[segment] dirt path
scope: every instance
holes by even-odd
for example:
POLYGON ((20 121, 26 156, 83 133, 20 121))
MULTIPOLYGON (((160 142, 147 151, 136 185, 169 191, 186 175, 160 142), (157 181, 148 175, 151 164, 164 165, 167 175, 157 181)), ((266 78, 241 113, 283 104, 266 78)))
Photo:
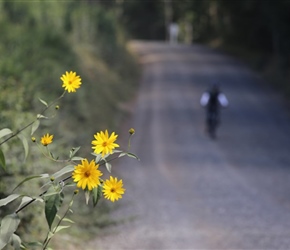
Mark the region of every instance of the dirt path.
POLYGON ((143 68, 143 76, 134 113, 133 125, 137 132, 132 144, 133 151, 141 158, 140 162, 130 159, 124 160, 118 168, 127 189, 126 196, 118 203, 120 207, 111 215, 116 219, 125 219, 125 223, 112 227, 109 233, 92 241, 87 249, 290 249, 290 118, 279 96, 264 86, 259 78, 238 62, 231 58, 197 45, 193 46, 171 45, 160 43, 136 43, 132 45, 139 55, 143 68), (216 81, 220 83, 230 102, 230 106, 222 112, 222 124, 218 131, 217 141, 212 141, 204 132, 204 111, 199 104, 199 99, 202 93, 211 83, 216 81))

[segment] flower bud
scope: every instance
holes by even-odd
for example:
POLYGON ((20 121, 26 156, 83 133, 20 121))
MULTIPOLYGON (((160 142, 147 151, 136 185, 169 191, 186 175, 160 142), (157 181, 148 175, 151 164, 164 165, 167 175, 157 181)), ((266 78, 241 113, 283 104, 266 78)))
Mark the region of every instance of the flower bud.
POLYGON ((60 107, 58 106, 60 105, 56 105, 55 108, 57 110, 59 110, 60 107))
POLYGON ((31 137, 32 142, 36 142, 36 138, 35 137, 31 137))
POLYGON ((50 178, 51 183, 52 182, 56 179, 52 176, 50 178))
POLYGON ((74 195, 76 195, 80 192, 79 191, 77 188, 74 192, 74 195))
POLYGON ((135 134, 135 129, 131 128, 129 130, 129 134, 131 135, 135 134))

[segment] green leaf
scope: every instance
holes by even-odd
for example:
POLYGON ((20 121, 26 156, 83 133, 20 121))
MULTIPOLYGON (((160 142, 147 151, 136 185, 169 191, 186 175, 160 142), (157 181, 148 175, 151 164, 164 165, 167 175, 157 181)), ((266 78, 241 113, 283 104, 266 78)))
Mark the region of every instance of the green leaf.
POLYGON ((84 159, 83 157, 79 157, 75 156, 76 157, 72 157, 71 160, 74 161, 80 161, 84 159))
POLYGON ((62 204, 64 197, 63 193, 59 193, 46 197, 45 202, 45 215, 49 228, 50 229, 57 213, 62 204))
POLYGON ((40 174, 42 175, 31 176, 26 178, 22 181, 14 188, 13 192, 20 186, 24 183, 32 179, 39 178, 47 178, 50 176, 47 174, 40 174))
POLYGON ((31 131, 31 135, 35 134, 34 133, 38 128, 40 124, 40 122, 41 121, 37 120, 32 124, 31 131))
POLYGON ((127 153, 123 152, 118 156, 119 158, 127 155, 127 153))
POLYGON ((70 159, 79 151, 80 147, 75 147, 77 148, 72 148, 70 151, 70 156, 69 157, 70 159))
POLYGON ((56 159, 55 158, 52 152, 49 151, 49 155, 50 155, 52 159, 56 159))
POLYGON ((58 226, 57 228, 53 230, 54 232, 56 233, 64 229, 69 228, 70 227, 70 225, 66 225, 66 226, 58 226), (55 231, 54 231, 55 230, 55 231))
POLYGON ((4 206, 13 201, 22 195, 16 194, 12 194, 10 195, 9 196, 5 198, 0 200, 0 207, 3 206, 4 206))
POLYGON ((93 153, 91 154, 93 155, 97 158, 95 158, 95 162, 98 164, 101 160, 102 159, 102 155, 101 154, 97 154, 93 153))
POLYGON ((47 119, 49 118, 45 116, 40 114, 37 114, 37 119, 47 119))
POLYGON ((121 153, 123 151, 119 150, 113 150, 113 154, 116 153, 121 153))
POLYGON ((85 192, 85 196, 86 204, 88 205, 89 200, 90 196, 90 194, 91 192, 87 190, 85 192))
POLYGON ((46 106, 47 108, 48 106, 47 102, 43 100, 40 98, 38 98, 40 102, 46 106))
POLYGON ((67 182, 66 184, 65 182, 65 187, 75 187, 76 185, 76 183, 74 182, 67 182))
POLYGON ((41 247, 44 245, 40 242, 30 242, 26 244, 29 246, 34 247, 41 247))
POLYGON ((21 134, 16 135, 18 136, 18 137, 22 142, 24 148, 25 156, 24 161, 26 160, 28 155, 29 149, 28 143, 26 137, 21 134))
POLYGON ((137 159, 139 161, 140 161, 139 157, 132 153, 127 153, 128 156, 132 158, 137 159))
MULTIPOLYGON (((58 183, 57 185, 54 185, 49 188, 46 193, 41 196, 45 199, 43 200, 47 200, 49 196, 51 196, 61 193, 61 192, 63 188, 63 187, 62 183, 58 183)), ((52 184, 51 182, 50 184, 52 184)))
POLYGON ((68 222, 74 224, 72 223, 76 223, 75 222, 67 218, 63 218, 62 221, 64 222, 68 222))
POLYGON ((21 244, 21 239, 18 235, 14 234, 12 235, 11 244, 14 248, 14 250, 20 250, 21 244))
MULTIPOLYGON (((54 232, 53 231, 49 231, 47 237, 44 242, 48 243, 54 235, 54 232)), ((49 250, 51 248, 47 247, 46 246, 45 250, 49 250)))
POLYGON ((0 233, 0 249, 3 249, 7 244, 10 240, 12 236, 18 227, 19 223, 20 223, 20 219, 16 213, 5 216, 3 219, 2 218, 0 233))
POLYGON ((122 153, 118 156, 119 158, 125 156, 126 156, 136 159, 140 161, 140 158, 139 160, 138 156, 135 155, 135 154, 127 152, 124 152, 122 153))
POLYGON ((97 187, 92 190, 93 203, 94 207, 95 207, 102 196, 102 186, 98 185, 97 187))
POLYGON ((25 205, 26 204, 32 201, 34 199, 28 196, 24 196, 22 199, 22 200, 18 208, 18 209, 25 205))
POLYGON ((54 196, 60 193, 60 191, 56 191, 54 192, 50 192, 42 195, 42 196, 45 201, 50 198, 47 197, 49 197, 54 196))
POLYGON ((105 165, 109 173, 111 173, 112 165, 110 163, 106 162, 105 165))
POLYGON ((22 199, 21 203, 17 209, 17 210, 23 207, 28 203, 32 201, 32 200, 37 201, 43 202, 43 199, 39 197, 33 198, 28 196, 24 196, 22 199))
POLYGON ((13 133, 10 129, 6 128, 2 129, 0 131, 0 138, 1 138, 5 136, 13 134, 13 133))
POLYGON ((2 150, 1 149, 0 147, 0 164, 3 169, 6 170, 6 163, 4 154, 2 150))
POLYGON ((51 175, 53 177, 56 179, 64 175, 65 174, 72 172, 74 169, 74 165, 68 165, 66 166, 57 172, 51 175))

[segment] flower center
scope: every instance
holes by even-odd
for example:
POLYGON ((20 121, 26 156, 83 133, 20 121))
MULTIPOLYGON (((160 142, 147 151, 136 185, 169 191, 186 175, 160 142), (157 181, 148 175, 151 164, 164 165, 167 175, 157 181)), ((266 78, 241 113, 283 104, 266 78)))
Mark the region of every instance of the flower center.
POLYGON ((71 79, 70 81, 69 79, 68 84, 71 85, 72 83, 71 79))
POLYGON ((111 188, 110 192, 111 190, 111 193, 113 193, 115 192, 115 188, 111 188))
POLYGON ((88 178, 91 174, 90 171, 86 171, 84 175, 86 175, 84 176, 88 178))
POLYGON ((105 140, 102 144, 103 147, 106 147, 107 146, 107 142, 105 140))

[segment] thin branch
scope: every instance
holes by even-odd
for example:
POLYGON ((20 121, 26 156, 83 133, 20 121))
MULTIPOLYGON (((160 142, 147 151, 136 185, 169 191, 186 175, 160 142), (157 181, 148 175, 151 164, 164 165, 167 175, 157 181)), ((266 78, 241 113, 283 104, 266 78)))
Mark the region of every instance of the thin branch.
MULTIPOLYGON (((15 212, 16 214, 18 213, 25 208, 31 204, 35 201, 36 201, 36 198, 34 198, 24 205, 16 210, 15 212)), ((67 177, 59 181, 59 185, 60 184, 72 178, 71 174, 70 176, 67 177)), ((110 162, 119 158, 117 155, 116 157, 114 157, 108 160, 107 162, 110 162)), ((45 191, 38 196, 41 197, 46 194, 48 190, 45 191)), ((105 165, 106 162, 99 164, 100 166, 105 165)))
MULTIPOLYGON (((58 222, 54 229, 52 233, 53 233, 53 235, 55 234, 57 229, 60 225, 63 220, 66 216, 69 211, 69 209, 71 206, 71 202, 73 201, 75 194, 74 192, 71 199, 71 200, 68 207, 67 208, 67 209, 63 215, 58 222)), ((44 244, 43 249, 44 250, 45 250, 49 243, 52 238, 53 237, 48 238, 48 236, 47 236, 43 244, 44 244)))
MULTIPOLYGON (((35 122, 40 119, 38 117, 36 120, 31 122, 16 132, 14 133, 10 136, 0 143, 0 146, 11 139, 16 136, 21 132, 29 127, 35 122)), ((66 92, 65 90, 63 93, 63 94, 56 99, 46 107, 44 108, 40 114, 41 115, 42 115, 53 105, 62 98, 63 98, 63 97, 66 92)))

